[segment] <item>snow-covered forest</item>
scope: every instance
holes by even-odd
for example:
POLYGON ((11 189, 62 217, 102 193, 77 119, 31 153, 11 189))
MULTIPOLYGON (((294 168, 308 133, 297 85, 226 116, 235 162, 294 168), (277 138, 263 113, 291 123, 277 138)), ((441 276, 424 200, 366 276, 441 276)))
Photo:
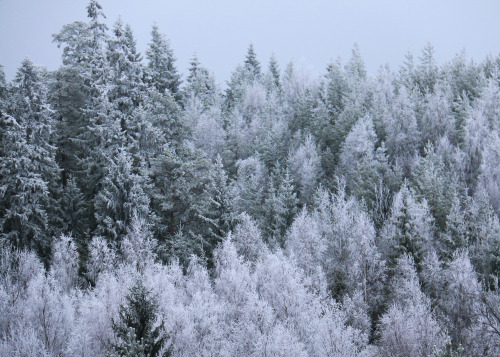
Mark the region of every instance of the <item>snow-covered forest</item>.
POLYGON ((318 79, 292 63, 281 69, 274 57, 262 63, 251 44, 225 87, 193 56, 187 76, 182 77, 168 38, 154 25, 146 53, 138 53, 132 28, 120 19, 108 28, 103 10, 96 0, 89 1, 87 20, 67 24, 52 38, 62 51, 62 66, 51 72, 25 58, 12 81, 7 82, 0 66, 0 356, 500 356, 500 57, 489 57, 476 64, 463 52, 439 66, 429 43, 416 57, 408 53, 399 68, 382 67, 374 76, 367 74, 359 48, 355 45, 350 59, 332 61, 318 79))

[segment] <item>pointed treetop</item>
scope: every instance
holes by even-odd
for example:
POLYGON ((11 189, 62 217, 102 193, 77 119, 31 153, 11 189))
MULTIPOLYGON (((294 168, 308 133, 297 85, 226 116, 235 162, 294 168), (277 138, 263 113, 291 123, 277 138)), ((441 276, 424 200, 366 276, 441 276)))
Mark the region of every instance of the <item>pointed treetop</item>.
POLYGON ((146 53, 148 60, 148 82, 162 94, 168 88, 173 95, 179 93, 179 87, 181 82, 180 77, 175 66, 176 59, 174 55, 174 51, 171 49, 169 41, 159 31, 158 26, 154 23, 151 33, 152 38, 146 53))
POLYGON ((352 49, 352 54, 351 58, 346 66, 349 73, 357 78, 362 79, 366 77, 366 71, 364 62, 361 56, 359 47, 357 43, 355 43, 352 49))
POLYGON ((280 71, 279 66, 274 53, 273 53, 270 59, 269 64, 269 71, 271 74, 275 85, 278 89, 280 86, 280 71))
POLYGON ((190 65, 188 79, 187 77, 188 82, 191 82, 196 75, 196 72, 199 70, 200 66, 200 62, 196 53, 197 52, 195 52, 190 60, 190 65))
POLYGON ((102 6, 95 0, 91 0, 88 5, 87 7, 88 17, 92 19, 96 19, 100 16, 103 16, 101 17, 106 18, 102 10, 102 6))
POLYGON ((261 71, 260 64, 258 60, 257 59, 256 54, 254 50, 253 44, 251 43, 248 48, 248 49, 245 61, 245 68, 255 76, 257 77, 260 75, 261 71))

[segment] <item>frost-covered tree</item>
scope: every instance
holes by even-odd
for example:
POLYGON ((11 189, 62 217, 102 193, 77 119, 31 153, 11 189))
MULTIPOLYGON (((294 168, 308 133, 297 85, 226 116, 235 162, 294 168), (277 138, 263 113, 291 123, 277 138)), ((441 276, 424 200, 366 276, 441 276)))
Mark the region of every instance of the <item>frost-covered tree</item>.
POLYGON ((411 256, 418 270, 420 270, 422 260, 427 251, 434 245, 433 234, 433 221, 427 203, 424 198, 420 203, 415 197, 414 190, 405 182, 400 190, 394 197, 391 213, 380 233, 382 241, 382 249, 392 266, 400 256, 404 254, 411 256))
POLYGON ((268 68, 268 72, 263 80, 266 82, 266 86, 269 92, 276 92, 280 94, 282 89, 281 80, 280 70, 279 65, 275 56, 273 53, 269 61, 268 68))
POLYGON ((297 215, 286 236, 286 254, 295 261, 298 267, 302 269, 305 275, 311 280, 310 285, 318 292, 326 293, 326 277, 323 270, 323 261, 327 247, 326 239, 322 235, 319 222, 315 217, 307 213, 306 207, 297 215))
POLYGON ((245 69, 253 75, 255 79, 258 79, 261 73, 260 63, 257 59, 256 53, 255 53, 254 49, 253 44, 250 44, 248 48, 246 57, 244 62, 245 64, 245 69))
POLYGON ((269 187, 264 204, 266 208, 264 229, 270 239, 284 246, 283 238, 286 231, 291 224, 297 211, 298 200, 294 188, 293 181, 287 168, 283 170, 279 165, 276 165, 270 177, 268 185, 269 187))
POLYGON ((386 141, 387 150, 390 158, 400 163, 404 170, 404 174, 408 174, 413 168, 413 159, 418 149, 420 141, 420 133, 418 129, 416 115, 414 105, 407 90, 401 88, 399 94, 395 97, 390 109, 386 114, 384 118, 385 130, 387 134, 386 141))
POLYGON ((445 344, 446 338, 445 330, 440 325, 433 314, 430 301, 420 288, 417 273, 411 257, 403 255, 399 260, 396 268, 397 272, 393 282, 394 296, 388 311, 381 318, 379 327, 380 337, 380 355, 401 356, 429 356, 438 348, 445 344))
POLYGON ((145 217, 142 217, 134 210, 130 225, 128 228, 128 233, 122 241, 120 247, 124 263, 134 267, 140 272, 142 272, 149 266, 153 266, 156 257, 154 251, 157 245, 157 241, 152 235, 150 227, 145 217))
POLYGON ((88 208, 85 201, 85 196, 82 192, 76 180, 73 176, 69 176, 66 185, 63 189, 61 200, 62 213, 62 217, 64 224, 64 230, 72 234, 79 249, 82 249, 85 243, 85 239, 89 233, 89 222, 87 212, 88 208))
POLYGON ((260 218, 262 211, 262 206, 264 198, 264 193, 266 178, 265 168, 259 159, 255 157, 249 157, 248 159, 237 161, 237 176, 231 187, 232 212, 239 213, 245 212, 255 219, 260 218))
POLYGON ((305 140, 295 151, 291 151, 288 158, 288 167, 290 168, 290 172, 299 193, 298 197, 301 204, 307 203, 311 198, 321 173, 320 159, 317 151, 317 147, 313 137, 309 134, 305 139, 305 140))
POLYGON ((155 194, 152 199, 152 207, 159 220, 157 228, 166 245, 165 247, 170 255, 174 253, 182 253, 183 262, 187 263, 191 254, 201 254, 207 244, 206 240, 210 238, 208 234, 211 224, 205 220, 207 214, 207 203, 211 198, 209 189, 212 179, 211 165, 205 154, 199 150, 193 149, 188 146, 182 146, 177 149, 169 145, 162 145, 160 154, 154 159, 152 169, 154 189, 155 194))
POLYGON ((115 24, 113 30, 113 37, 109 39, 108 44, 107 53, 110 69, 110 89, 108 94, 112 109, 110 115, 114 116, 119 121, 122 134, 126 136, 126 145, 133 145, 138 135, 133 120, 133 111, 142 103, 145 86, 143 82, 143 71, 139 53, 137 53, 135 41, 129 24, 124 26, 120 18, 115 24))
POLYGON ((419 127, 422 134, 421 139, 422 143, 426 145, 429 143, 436 144, 441 137, 445 136, 454 143, 457 140, 455 119, 452 112, 452 102, 450 98, 449 88, 437 84, 432 92, 426 94, 422 111, 423 111, 422 116, 420 120, 419 127))
POLYGON ((47 103, 47 95, 48 89, 45 83, 43 71, 35 67, 29 59, 24 59, 11 86, 11 96, 12 114, 20 124, 24 126, 26 133, 26 141, 30 148, 28 155, 33 163, 34 173, 39 174, 46 183, 49 191, 47 205, 45 209, 47 213, 49 222, 48 231, 55 235, 61 228, 59 202, 60 195, 59 176, 60 171, 56 161, 56 152, 53 113, 47 103))
POLYGON ((3 67, 3 65, 0 65, 0 111, 3 112, 6 110, 7 100, 8 95, 7 84, 3 67))
POLYGON ((200 65, 197 55, 195 53, 190 63, 189 74, 187 78, 187 85, 185 89, 186 95, 188 97, 198 99, 202 104, 204 109, 207 109, 216 104, 219 96, 219 91, 214 76, 210 73, 208 69, 200 65))
POLYGON ((246 261, 255 262, 260 256, 266 252, 266 247, 262 239, 261 233, 255 222, 251 218, 248 214, 244 213, 238 217, 240 222, 235 226, 233 233, 230 235, 239 256, 240 256, 246 261))
POLYGON ((179 94, 179 88, 181 81, 180 76, 177 72, 175 65, 176 58, 169 42, 164 35, 159 32, 159 27, 154 24, 151 33, 151 41, 146 52, 146 56, 148 60, 148 64, 146 70, 146 82, 162 94, 167 90, 178 100, 180 99, 179 94))
POLYGON ((50 247, 50 237, 48 233, 48 228, 47 206, 50 201, 48 185, 32 157, 33 145, 28 143, 25 126, 14 118, 3 114, 0 118, 0 165, 0 211, 0 224, 2 241, 11 244, 16 247, 34 249, 44 258, 48 258, 50 247))
POLYGON ((373 160, 374 156, 376 136, 373 126, 373 123, 370 117, 364 117, 357 122, 347 136, 342 146, 340 156, 338 167, 338 174, 345 177, 347 187, 352 188, 354 184, 353 182, 358 168, 364 162, 369 162, 373 160))
POLYGON ((478 184, 484 188, 488 193, 490 203, 492 207, 499 216, 500 212, 500 138, 500 131, 493 131, 486 138, 482 152, 482 161, 480 167, 479 182, 478 184))
POLYGON ((425 199, 438 227, 443 230, 446 224, 446 216, 448 215, 453 196, 458 194, 460 189, 458 179, 453 173, 451 168, 446 167, 445 158, 437 153, 432 144, 429 143, 425 149, 425 157, 418 160, 414 171, 413 184, 417 197, 421 199, 425 199))
POLYGON ((345 182, 340 181, 337 193, 331 194, 326 191, 319 192, 316 198, 316 210, 315 214, 326 249, 322 259, 322 264, 327 278, 329 290, 333 296, 340 300, 347 294, 353 295, 356 290, 362 291, 364 302, 370 307, 372 312, 376 312, 380 307, 380 293, 383 287, 382 285, 385 280, 385 265, 375 245, 375 232, 373 224, 368 216, 361 208, 354 198, 347 196, 345 190, 345 182))
POLYGON ((125 150, 121 150, 116 155, 108 164, 107 173, 103 180, 101 189, 95 199, 95 217, 97 224, 96 234, 104 236, 111 241, 118 242, 122 239, 127 232, 127 227, 131 223, 134 212, 145 219, 153 219, 149 208, 150 200, 145 191, 147 184, 146 178, 138 173, 133 172, 131 165, 131 157, 125 150))
POLYGON ((477 279, 476 274, 466 251, 457 251, 454 255, 452 260, 443 275, 445 283, 445 288, 442 294, 440 305, 444 312, 446 325, 450 335, 453 346, 457 347, 461 344, 466 350, 470 350, 470 345, 474 343, 475 336, 470 331, 476 323, 479 299, 481 288, 477 279))
POLYGON ((50 274, 59 284, 63 290, 67 292, 78 283, 78 271, 79 265, 77 248, 71 236, 61 235, 58 239, 54 241, 52 249, 52 257, 50 274))
POLYGON ((86 267, 86 275, 91 281, 96 282, 100 274, 104 272, 108 272, 113 271, 118 261, 116 252, 114 248, 105 238, 101 237, 95 237, 89 242, 88 246, 89 256, 86 267))
POLYGON ((171 349, 164 350, 162 349, 168 339, 168 335, 163 329, 162 323, 157 321, 157 315, 158 303, 145 286, 140 281, 130 289, 129 295, 127 295, 125 304, 120 306, 119 313, 119 319, 113 322, 113 329, 116 335, 117 342, 112 344, 112 349, 109 356, 127 356, 155 357, 160 356, 164 357, 172 355, 171 349))

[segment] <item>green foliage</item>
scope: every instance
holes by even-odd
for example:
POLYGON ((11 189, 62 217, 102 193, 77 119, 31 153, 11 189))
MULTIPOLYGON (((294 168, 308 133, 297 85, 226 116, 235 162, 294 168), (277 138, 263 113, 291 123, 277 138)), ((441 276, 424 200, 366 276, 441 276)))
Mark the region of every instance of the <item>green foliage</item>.
POLYGON ((151 32, 151 41, 148 49, 146 52, 146 56, 148 60, 148 65, 146 71, 146 80, 148 84, 162 94, 167 90, 178 100, 180 100, 179 87, 181 82, 180 77, 175 66, 176 59, 174 55, 173 49, 171 49, 170 44, 163 34, 160 33, 158 26, 154 25, 151 32))
POLYGON ((446 341, 444 346, 434 352, 434 357, 462 357, 464 352, 464 348, 460 345, 455 349, 453 347, 451 341, 452 340, 448 338, 446 341))
POLYGON ((171 348, 165 348, 169 338, 168 334, 164 330, 163 322, 158 323, 157 310, 158 312, 158 304, 155 299, 143 284, 139 281, 130 289, 130 293, 126 298, 125 304, 120 306, 118 322, 113 320, 112 326, 116 337, 116 343, 112 343, 112 347, 109 357, 166 357, 171 356, 172 352, 171 348))

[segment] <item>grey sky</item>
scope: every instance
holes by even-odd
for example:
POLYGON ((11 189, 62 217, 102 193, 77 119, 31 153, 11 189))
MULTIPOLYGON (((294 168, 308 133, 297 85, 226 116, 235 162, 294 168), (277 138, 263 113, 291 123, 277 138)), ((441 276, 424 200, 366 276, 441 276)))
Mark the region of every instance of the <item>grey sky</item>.
MULTIPOLYGON (((120 14, 124 22, 130 23, 137 39, 139 51, 144 52, 150 37, 151 24, 155 21, 170 40, 178 60, 177 69, 186 74, 189 59, 195 51, 203 65, 213 71, 221 84, 228 79, 235 66, 243 61, 248 44, 252 42, 262 64, 265 68, 273 51, 282 66, 291 60, 307 68, 314 74, 322 74, 330 59, 340 57, 346 62, 354 42, 358 43, 369 72, 375 75, 380 65, 389 63, 393 69, 398 67, 408 50, 418 55, 428 40, 434 45, 437 60, 441 63, 450 59, 464 47, 470 56, 479 62, 488 54, 500 54, 500 1, 424 0, 352 0, 346 1, 318 0, 99 0, 111 26, 120 14)), ((59 67, 61 50, 53 44, 51 34, 59 31, 64 24, 85 19, 87 0, 0 0, 0 62, 4 67, 8 80, 12 79, 19 64, 26 56, 50 69, 59 67)))

